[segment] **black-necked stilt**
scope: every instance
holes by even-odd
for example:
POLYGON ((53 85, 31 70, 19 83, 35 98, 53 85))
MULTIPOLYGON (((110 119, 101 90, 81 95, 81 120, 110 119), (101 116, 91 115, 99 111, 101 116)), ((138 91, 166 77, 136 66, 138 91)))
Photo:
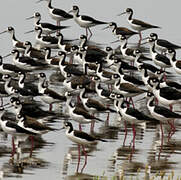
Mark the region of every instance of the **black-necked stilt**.
POLYGON ((53 1, 51 0, 40 0, 37 2, 46 1, 48 2, 48 7, 49 13, 52 19, 56 20, 58 26, 60 26, 60 22, 63 21, 70 19, 74 18, 73 17, 72 15, 61 9, 56 8, 52 7, 51 2, 53 1))
POLYGON ((104 111, 114 112, 116 111, 112 109, 108 107, 107 107, 102 103, 99 101, 98 101, 95 99, 90 98, 85 96, 86 92, 86 91, 85 87, 81 86, 78 87, 81 89, 82 89, 80 93, 80 98, 83 104, 85 109, 88 111, 92 113, 104 111))
POLYGON ((112 29, 112 33, 115 35, 121 35, 126 36, 127 39, 134 35, 138 34, 138 33, 129 29, 125 27, 118 27, 116 23, 114 22, 110 22, 108 26, 103 29, 105 29, 109 28, 112 29))
POLYGON ((2 77, 2 78, 5 82, 4 87, 5 90, 8 95, 12 95, 17 93, 16 89, 17 91, 17 89, 14 88, 11 84, 11 76, 8 74, 4 74, 2 77))
POLYGON ((113 67, 115 71, 116 70, 118 66, 122 68, 123 72, 127 72, 136 71, 138 70, 137 67, 130 65, 126 62, 122 60, 123 59, 116 57, 118 56, 112 55, 111 59, 112 57, 114 61, 114 63, 112 67, 111 65, 111 70, 113 67))
POLYGON ((128 83, 120 83, 121 80, 119 75, 118 74, 114 74, 112 77, 115 81, 114 85, 114 89, 118 92, 117 93, 123 94, 121 95, 124 95, 124 97, 133 97, 135 96, 146 92, 146 90, 139 88, 132 84, 128 83))
POLYGON ((10 100, 11 104, 13 105, 15 110, 15 114, 23 114, 30 117, 35 118, 44 118, 50 116, 55 116, 55 113, 54 113, 50 111, 45 111, 39 107, 40 106, 34 103, 28 103, 24 102, 24 103, 19 100, 19 98, 15 97, 11 97, 10 100))
POLYGON ((67 73, 73 74, 79 76, 84 75, 84 72, 80 71, 80 70, 77 66, 77 65, 65 63, 66 55, 66 53, 62 51, 59 51, 58 54, 59 59, 60 59, 59 63, 59 67, 62 74, 63 75, 65 76, 66 72, 67 73))
POLYGON ((159 39, 157 34, 156 33, 152 33, 151 32, 150 37, 154 39, 156 49, 160 50, 162 52, 167 50, 168 49, 177 49, 181 48, 181 46, 179 46, 168 41, 164 39, 159 39))
POLYGON ((13 45, 13 49, 14 48, 18 49, 21 53, 24 53, 25 48, 23 44, 24 43, 16 39, 15 34, 15 29, 14 28, 10 26, 11 27, 6 28, 8 29, 4 31, 0 33, 0 34, 8 32, 9 33, 10 33, 13 45))
MULTIPOLYGON (((138 110, 134 108, 132 108, 125 106, 125 102, 124 102, 122 97, 117 99, 119 99, 118 105, 119 111, 119 112, 121 116, 124 120, 128 122, 132 125, 133 135, 133 148, 135 144, 135 135, 136 137, 135 125, 137 124, 149 122, 157 121, 157 120, 148 116, 144 114, 138 110)), ((117 96, 119 96, 118 94, 117 96)))
POLYGON ((169 105, 172 110, 172 105, 174 104, 181 103, 181 92, 180 92, 174 88, 169 87, 165 87, 161 88, 160 85, 160 83, 158 79, 157 78, 153 78, 148 80, 148 83, 152 85, 153 87, 152 91, 153 93, 160 103, 166 106, 168 106, 169 105))
POLYGON ((30 41, 25 41, 24 43, 25 49, 26 47, 25 51, 24 56, 29 56, 27 57, 35 58, 39 60, 44 60, 45 59, 45 55, 43 51, 41 50, 36 49, 32 47, 32 45, 30 41))
MULTIPOLYGON (((36 93, 38 92, 34 92, 28 89, 24 88, 20 88, 15 82, 13 84, 12 79, 12 77, 10 75, 7 74, 3 75, 2 79, 5 81, 4 88, 5 86, 5 91, 10 95, 17 93, 18 90, 18 94, 22 96, 27 96, 25 97, 29 96, 31 97, 39 95, 36 93)), ((22 80, 22 76, 21 79, 19 80, 22 80)), ((22 84, 20 83, 19 83, 20 85, 22 84)))
POLYGON ((82 146, 83 152, 85 156, 85 162, 83 167, 81 171, 83 171, 83 170, 85 167, 87 163, 87 154, 85 150, 85 147, 83 146, 87 146, 92 144, 96 144, 99 142, 97 141, 107 142, 107 141, 97 137, 95 137, 86 133, 86 132, 75 130, 74 131, 72 123, 68 122, 66 122, 65 121, 63 129, 64 127, 66 130, 66 134, 67 138, 71 140, 73 142, 78 144, 79 160, 77 168, 77 173, 78 171, 80 159, 80 145, 82 146))
POLYGON ((45 86, 44 84, 46 80, 46 77, 45 73, 39 73, 38 78, 39 76, 39 80, 38 89, 40 94, 42 94, 42 96, 41 97, 44 102, 49 104, 50 105, 49 109, 52 110, 52 104, 54 103, 58 103, 64 101, 66 101, 66 97, 59 94, 57 92, 50 89, 45 86))
POLYGON ((149 91, 152 91, 153 86, 148 83, 148 82, 150 78, 154 78, 154 75, 151 75, 151 77, 148 73, 148 70, 147 69, 144 65, 144 64, 141 65, 140 66, 139 64, 138 69, 141 73, 142 80, 147 88, 148 88, 149 91))
POLYGON ((37 119, 31 117, 31 118, 22 114, 17 114, 16 117, 17 122, 18 120, 18 125, 24 129, 26 129, 26 130, 35 134, 44 134, 50 131, 58 130, 57 129, 52 128, 48 126, 37 121, 37 119))
POLYGON ((111 92, 112 91, 107 90, 102 88, 100 82, 100 78, 98 76, 94 76, 92 80, 95 81, 95 88, 96 92, 101 99, 102 101, 102 99, 106 101, 111 100, 109 99, 111 92))
POLYGON ((21 88, 20 89, 28 91, 29 93, 35 96, 36 96, 40 95, 38 91, 38 89, 37 85, 33 84, 32 82, 28 81, 25 82, 26 76, 26 74, 25 73, 20 71, 18 74, 19 78, 18 84, 19 88, 17 89, 21 88))
POLYGON ((68 28, 68 26, 58 26, 48 23, 44 23, 40 22, 41 20, 41 16, 39 12, 35 12, 37 13, 34 13, 34 15, 28 18, 26 18, 27 20, 35 18, 33 19, 35 19, 34 26, 41 27, 42 29, 42 33, 48 35, 49 35, 58 31, 58 30, 62 30, 63 29, 68 28))
POLYGON ((64 38, 62 33, 57 33, 56 35, 58 39, 58 46, 59 50, 66 52, 67 54, 71 52, 71 47, 73 46, 69 43, 65 43, 64 40, 64 38))
POLYGON ((82 145, 86 145, 95 144, 99 141, 105 142, 107 141, 100 138, 95 137, 86 133, 82 131, 74 130, 73 127, 72 123, 68 122, 66 122, 64 123, 64 127, 66 130, 66 136, 72 141, 78 144, 82 145))
MULTIPOLYGON (((58 39, 57 37, 49 36, 44 35, 43 37, 42 32, 42 28, 40 27, 35 27, 34 31, 37 33, 36 36, 36 40, 37 44, 39 44, 41 48, 47 47, 56 48, 58 47, 58 39)), ((28 31, 31 32, 33 31, 28 31)))
POLYGON ((161 69, 159 69, 151 64, 150 64, 143 62, 142 58, 141 57, 142 52, 138 49, 135 49, 134 52, 133 52, 136 57, 135 58, 135 63, 137 68, 142 65, 144 65, 142 66, 151 72, 151 73, 155 73, 160 70, 161 69))
POLYGON ((95 25, 107 24, 107 22, 100 21, 96 20, 93 18, 89 16, 83 15, 79 15, 79 7, 77 6, 73 6, 72 10, 70 12, 69 10, 69 14, 71 12, 73 13, 73 17, 76 23, 81 27, 86 28, 86 37, 88 34, 87 29, 90 33, 90 37, 92 34, 92 33, 90 29, 90 27, 97 26, 95 25))
POLYGON ((0 56, 0 72, 1 74, 5 74, 14 75, 21 71, 22 71, 24 70, 12 64, 3 63, 3 58, 4 57, 0 56))
POLYGON ((73 105, 71 101, 72 101, 72 94, 70 92, 66 92, 65 95, 67 99, 66 104, 66 105, 68 109, 68 113, 73 119, 79 123, 79 129, 81 129, 81 124, 84 124, 91 123, 97 120, 98 121, 104 121, 100 119, 95 117, 92 115, 84 108, 78 104, 79 105, 73 105))
POLYGON ((130 15, 128 17, 128 21, 130 25, 134 30, 138 31, 139 35, 140 35, 140 39, 139 44, 141 43, 142 38, 141 31, 153 28, 160 28, 160 27, 153 25, 147 23, 139 20, 138 19, 134 19, 132 18, 133 14, 133 10, 131 8, 127 8, 125 12, 121 13, 120 15, 126 14, 130 15))
POLYGON ((65 80, 63 82, 64 87, 69 91, 72 93, 73 91, 76 95, 77 93, 76 89, 77 90, 79 90, 78 87, 80 85, 82 85, 86 87, 87 84, 88 86, 91 82, 90 78, 88 76, 84 76, 86 75, 72 77, 72 74, 66 73, 65 80))
POLYGON ((8 120, 4 120, 2 117, 5 111, 3 107, 0 107, 0 125, 3 131, 8 134, 11 134, 13 138, 12 137, 13 143, 13 150, 12 155, 14 155, 16 147, 15 146, 14 141, 14 137, 20 137, 18 138, 22 140, 20 141, 24 141, 29 137, 27 136, 35 135, 36 135, 36 134, 32 132, 27 130, 24 128, 20 126, 16 123, 14 121, 8 120))
POLYGON ((150 45, 150 52, 152 59, 156 65, 160 66, 162 68, 170 68, 171 66, 171 64, 169 58, 167 58, 167 57, 163 55, 158 53, 157 51, 156 53, 154 40, 153 38, 149 38, 148 41, 150 45))
POLYGON ((57 69, 58 68, 59 70, 59 63, 60 59, 59 58, 54 56, 52 58, 51 53, 51 48, 47 47, 45 49, 44 47, 45 55, 45 59, 46 63, 50 65, 52 67, 57 69))
POLYGON ((87 53, 86 52, 87 57, 89 55, 95 56, 95 59, 97 56, 97 60, 99 58, 102 58, 106 56, 108 54, 100 48, 103 48, 98 46, 97 47, 96 43, 92 42, 94 43, 91 44, 86 35, 81 35, 80 38, 80 42, 79 49, 81 52, 81 48, 85 49, 87 53))
POLYGON ((28 70, 32 71, 31 70, 43 68, 47 67, 47 64, 40 62, 37 61, 30 57, 21 56, 20 58, 20 52, 16 49, 15 49, 11 51, 11 53, 13 56, 13 63, 18 67, 22 69, 28 70))
POLYGON ((168 57, 169 55, 170 62, 172 66, 176 72, 176 73, 181 74, 181 60, 177 60, 176 57, 176 51, 173 49, 168 49, 167 51, 168 57))
POLYGON ((97 62, 97 67, 96 74, 101 80, 101 82, 109 82, 109 84, 112 80, 112 77, 113 73, 108 71, 106 71, 102 69, 103 64, 104 63, 100 62, 101 63, 97 62))
MULTIPOLYGON (((127 40, 125 36, 123 36, 119 35, 118 37, 120 41, 121 44, 120 47, 121 52, 124 58, 132 62, 136 61, 135 60, 135 56, 136 57, 134 53, 134 49, 127 47, 127 40)), ((142 54, 141 53, 141 58, 145 60, 151 60, 150 58, 145 56, 142 54)))
POLYGON ((129 83, 135 85, 144 85, 144 82, 135 77, 130 75, 124 74, 121 66, 119 66, 117 70, 118 75, 119 73, 120 79, 120 83, 129 83))
POLYGON ((147 103, 148 110, 149 110, 151 115, 156 119, 157 119, 162 122, 166 122, 174 119, 181 118, 181 115, 174 112, 173 112, 165 107, 163 106, 159 106, 154 104, 154 94, 150 92, 148 92, 147 95, 148 100, 147 103))

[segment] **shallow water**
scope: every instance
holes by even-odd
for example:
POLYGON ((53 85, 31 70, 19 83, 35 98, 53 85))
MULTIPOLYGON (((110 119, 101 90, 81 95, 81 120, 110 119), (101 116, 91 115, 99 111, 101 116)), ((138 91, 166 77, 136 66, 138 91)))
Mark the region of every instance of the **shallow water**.
MULTIPOLYGON (((2 132, 0 135, 0 170, 4 172, 4 179, 15 179, 19 178, 28 179, 92 179, 96 176, 104 176, 110 178, 114 176, 121 176, 122 169, 127 177, 137 175, 137 171, 140 167, 142 177, 146 174, 144 172, 147 165, 151 166, 151 174, 161 170, 170 173, 173 169, 175 172, 175 178, 181 174, 181 143, 180 139, 181 131, 181 125, 178 119, 176 127, 177 130, 168 143, 167 135, 169 130, 167 126, 164 126, 164 131, 165 137, 162 142, 160 131, 160 125, 149 124, 145 127, 137 127, 136 132, 135 149, 133 148, 132 139, 132 129, 129 125, 127 137, 125 137, 124 125, 116 114, 111 113, 109 125, 105 123, 97 123, 95 129, 95 133, 109 142, 105 143, 101 142, 97 145, 86 149, 88 156, 87 164, 81 173, 84 163, 84 156, 82 153, 78 173, 76 172, 78 160, 78 151, 77 146, 67 139, 64 131, 60 131, 50 132, 36 139, 35 148, 33 152, 33 157, 29 159, 29 155, 31 146, 29 141, 21 145, 22 151, 21 163, 16 159, 20 159, 15 155, 13 161, 11 157, 11 136, 5 136, 2 132)), ((53 0, 53 5, 70 11, 72 5, 76 4, 80 6, 80 13, 91 15, 98 19, 108 21, 115 21, 120 25, 128 26, 125 16, 121 17, 116 16, 128 7, 132 7, 135 12, 135 17, 144 20, 153 24, 161 26, 163 28, 153 31, 144 31, 143 36, 147 36, 151 32, 157 32, 161 37, 169 40, 177 44, 181 44, 179 17, 180 19, 180 6, 181 4, 179 0, 171 1, 146 1, 142 0, 136 1, 131 0, 123 1, 94 1, 96 0, 88 1, 73 1, 69 0, 65 1, 60 1, 53 0)), ((0 32, 4 30, 9 26, 13 26, 16 30, 17 38, 23 41, 28 40, 35 42, 35 34, 24 34, 24 32, 33 29, 33 20, 26 21, 25 18, 32 16, 34 12, 39 11, 42 15, 43 21, 49 21, 53 23, 48 14, 45 2, 37 4, 33 1, 25 1, 21 0, 15 1, 7 0, 0 3, 0 22, 1 20, 0 32)), ((92 29, 94 34, 92 38, 93 41, 109 45, 111 41, 117 40, 112 35, 110 30, 102 31, 103 25, 92 29)), ((65 25, 69 25, 72 27, 64 31, 67 38, 78 38, 84 31, 77 26, 72 20, 62 23, 65 25)), ((0 54, 4 56, 12 50, 12 45, 10 39, 9 34, 4 34, 0 36, 0 54)), ((65 109, 56 104, 54 110, 60 113, 59 117, 54 122, 49 124, 57 128, 61 128, 64 120, 69 118, 60 114, 65 109)), ((136 108, 143 109, 145 104, 137 101, 136 108)), ((101 113, 97 116, 106 121, 107 113, 101 113)), ((136 37, 132 37, 129 42, 134 42, 139 39, 136 37)), ((82 127, 87 132, 89 132, 89 125, 82 127)), ((50 79, 51 87, 55 89, 55 84, 50 79)), ((54 71, 50 70, 45 73, 50 76, 54 71)), ((78 124, 73 122, 76 129, 78 128, 78 124)), ((180 76, 174 77, 180 82, 180 76)), ((178 54, 178 59, 181 54, 179 49, 178 54)), ((181 110, 178 105, 175 110, 181 110)), ((49 109, 45 104, 44 109, 49 109)), ((11 61, 11 57, 9 57, 7 61, 11 61)), ((116 47, 118 44, 111 45, 116 47)))

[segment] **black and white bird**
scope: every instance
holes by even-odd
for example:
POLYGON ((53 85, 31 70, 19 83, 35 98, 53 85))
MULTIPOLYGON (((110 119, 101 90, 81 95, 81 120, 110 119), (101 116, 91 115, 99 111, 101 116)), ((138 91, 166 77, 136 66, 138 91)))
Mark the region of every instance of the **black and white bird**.
POLYGON ((135 56, 135 61, 134 61, 137 68, 142 65, 142 66, 148 70, 149 72, 154 73, 155 73, 160 70, 160 69, 153 65, 148 63, 146 63, 142 60, 141 56, 142 52, 138 49, 135 49, 134 52, 133 52, 136 57, 135 56))
POLYGON ((21 136, 25 138, 25 139, 30 135, 36 135, 36 134, 32 132, 27 130, 24 128, 20 126, 16 123, 10 120, 5 120, 3 119, 3 115, 5 112, 4 108, 2 107, 0 107, 0 124, 2 129, 5 133, 10 134, 13 136, 21 136))
POLYGON ((56 20, 58 26, 60 26, 60 22, 63 21, 68 20, 73 18, 73 16, 65 11, 64 10, 52 7, 52 0, 40 0, 37 2, 46 1, 48 2, 48 7, 47 5, 49 12, 49 14, 52 19, 56 20))
POLYGON ((62 51, 59 51, 58 54, 59 60, 60 58, 59 63, 59 67, 62 75, 65 76, 67 73, 72 74, 78 76, 84 75, 84 72, 80 70, 80 68, 75 64, 66 63, 65 61, 66 59, 66 53, 62 51))
POLYGON ((152 33, 151 32, 150 37, 154 39, 154 41, 156 49, 162 52, 164 52, 168 49, 177 49, 181 48, 181 46, 174 44, 164 39, 159 39, 157 34, 156 33, 152 33))
POLYGON ((128 83, 120 83, 121 80, 119 75, 117 74, 113 74, 112 78, 115 80, 114 86, 114 90, 118 93, 124 95, 124 97, 133 97, 146 92, 146 90, 140 88, 132 84, 128 83))
POLYGON ((47 67, 47 64, 43 63, 44 62, 39 62, 30 57, 20 56, 20 52, 16 49, 13 49, 11 52, 11 53, 13 57, 13 63, 18 67, 22 69, 30 71, 33 70, 47 67))
POLYGON ((173 112, 167 108, 163 106, 156 105, 154 104, 154 100, 155 98, 153 93, 149 92, 148 92, 146 96, 147 100, 148 98, 147 104, 148 110, 149 110, 151 115, 156 119, 157 119, 161 122, 166 123, 169 121, 172 121, 173 119, 177 119, 179 118, 180 120, 181 116, 181 115, 177 113, 173 112))
POLYGON ((29 117, 40 119, 50 117, 56 117, 54 112, 50 111, 46 111, 42 109, 41 109, 39 105, 34 103, 35 102, 30 103, 26 102, 21 102, 19 99, 19 98, 13 96, 13 97, 10 98, 10 102, 13 106, 15 111, 15 114, 22 114, 29 117))
POLYGON ((141 43, 142 38, 141 31, 154 28, 160 28, 160 27, 153 25, 150 24, 137 19, 134 19, 132 18, 133 14, 133 10, 131 8, 127 8, 126 11, 118 15, 128 14, 128 20, 127 18, 129 25, 130 23, 130 25, 134 30, 138 31, 139 35, 140 35, 140 39, 139 43, 141 43))
POLYGON ((24 53, 25 49, 24 45, 22 44, 24 43, 16 39, 15 33, 15 29, 14 28, 10 26, 11 27, 9 27, 4 31, 0 33, 1 34, 8 32, 11 36, 13 47, 13 48, 17 49, 22 53, 24 53))
POLYGON ((38 60, 44 60, 45 58, 45 53, 41 50, 40 50, 33 48, 32 43, 30 41, 26 41, 23 43, 26 49, 25 48, 24 56, 25 56, 37 59, 38 60))
POLYGON ((95 88, 96 92, 101 99, 102 100, 108 102, 106 101, 110 101, 109 96, 110 98, 111 91, 110 91, 106 89, 102 88, 100 82, 101 82, 99 77, 98 76, 94 76, 92 79, 95 83, 95 88))
POLYGON ((0 73, 2 74, 17 75, 18 72, 23 71, 24 71, 24 70, 12 64, 3 63, 3 58, 4 57, 0 56, 0 73))
POLYGON ((153 38, 149 38, 148 41, 148 42, 150 45, 150 52, 152 59, 154 63, 162 68, 170 68, 171 66, 171 64, 169 58, 168 58, 164 55, 161 54, 157 52, 156 53, 154 40, 153 38))
POLYGON ((167 51, 168 57, 169 55, 170 62, 176 73, 181 74, 181 60, 177 60, 176 57, 176 51, 173 49, 168 49, 167 51))
POLYGON ((91 123, 95 121, 102 121, 100 122, 104 121, 90 114, 84 107, 79 104, 75 105, 72 104, 72 94, 70 92, 66 92, 65 95, 67 99, 66 104, 66 108, 67 106, 68 113, 75 121, 79 123, 79 129, 81 129, 81 124, 86 124, 91 123))
POLYGON ((44 23, 40 22, 41 20, 41 14, 39 12, 35 12, 37 13, 34 13, 34 15, 28 18, 26 18, 27 20, 35 18, 34 19, 34 26, 41 27, 42 29, 42 33, 48 35, 49 35, 58 31, 58 30, 62 30, 63 29, 68 28, 68 26, 58 26, 53 24, 42 22, 44 23))
POLYGON ((105 142, 107 141, 100 138, 95 137, 86 133, 86 132, 75 130, 74 131, 72 123, 68 122, 66 122, 64 123, 64 127, 66 130, 66 135, 68 138, 69 139, 73 142, 81 145, 86 145, 95 144, 99 141, 105 142))
POLYGON ((57 92, 50 89, 46 86, 45 85, 46 77, 45 73, 39 73, 38 78, 39 78, 38 89, 40 94, 42 94, 42 96, 40 97, 45 103, 49 104, 49 109, 51 112, 52 108, 52 104, 54 103, 58 103, 66 101, 66 97, 57 93, 57 92))
MULTIPOLYGON (((127 41, 126 36, 119 35, 118 37, 120 41, 120 48, 122 55, 125 59, 130 61, 133 62, 135 61, 135 57, 136 57, 134 53, 134 49, 132 48, 127 47, 127 41)), ((151 60, 150 58, 145 56, 146 55, 141 54, 141 58, 144 60, 151 60)))
MULTIPOLYGON (((36 32, 36 43, 42 48, 48 47, 53 48, 58 48, 58 38, 53 36, 50 36, 42 35, 42 28, 40 27, 35 27, 34 31, 36 32)), ((33 31, 28 31, 31 32, 33 31)))
POLYGON ((107 24, 107 22, 103 22, 103 21, 96 20, 93 18, 89 16, 83 15, 79 15, 79 7, 77 6, 73 6, 72 10, 68 12, 71 13, 71 12, 73 13, 73 17, 76 23, 81 27, 86 29, 86 36, 88 36, 88 30, 90 33, 90 37, 92 34, 92 33, 90 29, 90 27, 97 26, 95 25, 107 24))
POLYGON ((79 87, 81 90, 80 94, 80 98, 83 104, 85 109, 90 112, 92 113, 99 112, 103 112, 105 111, 110 112, 114 112, 116 111, 106 106, 102 103, 99 101, 98 101, 95 99, 87 97, 86 97, 85 93, 86 95, 86 90, 83 86, 79 86, 79 87))
POLYGON ((24 129, 28 131, 33 133, 34 134, 39 134, 39 135, 47 133, 47 132, 57 130, 55 129, 50 127, 37 121, 37 118, 34 118, 26 116, 23 114, 18 114, 16 115, 16 119, 18 122, 17 124, 24 129))
POLYGON ((103 29, 111 28, 109 29, 111 29, 113 34, 117 36, 117 35, 121 35, 126 36, 127 39, 134 35, 138 34, 138 33, 129 29, 125 27, 118 27, 116 23, 114 22, 110 22, 108 26, 103 29))
POLYGON ((160 81, 156 78, 151 78, 153 79, 149 79, 148 83, 152 85, 153 87, 152 91, 154 95, 158 100, 160 103, 166 106, 168 106, 169 104, 171 111, 172 109, 172 105, 175 104, 181 103, 181 92, 180 92, 174 88, 169 87, 165 87, 161 88, 160 85, 160 81))

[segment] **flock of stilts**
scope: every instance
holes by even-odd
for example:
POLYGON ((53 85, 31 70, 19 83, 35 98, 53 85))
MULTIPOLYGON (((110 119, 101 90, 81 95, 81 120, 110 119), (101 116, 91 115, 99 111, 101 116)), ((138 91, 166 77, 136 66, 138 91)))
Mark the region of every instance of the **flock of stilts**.
MULTIPOLYGON (((34 18, 34 30, 36 33, 36 46, 32 46, 31 41, 21 42, 16 39, 14 27, 9 27, 0 34, 7 32, 11 35, 11 39, 13 43, 13 49, 11 52, 13 63, 9 64, 3 63, 3 57, 0 57, 0 72, 2 75, 2 81, 0 89, 1 97, 10 97, 10 104, 14 106, 16 117, 16 121, 8 120, 2 116, 6 115, 3 103, 0 109, 0 123, 3 131, 15 137, 21 137, 25 139, 30 136, 40 135, 52 130, 58 130, 41 123, 36 120, 50 116, 56 116, 56 114, 52 109, 52 104, 57 103, 66 104, 65 108, 67 113, 71 118, 79 123, 79 130, 74 130, 71 122, 67 121, 62 124, 66 131, 66 136, 74 142, 82 145, 85 156, 84 145, 94 144, 98 141, 107 141, 105 140, 88 134, 81 129, 81 124, 91 124, 91 130, 93 130, 95 121, 105 121, 93 115, 94 113, 107 112, 111 112, 118 113, 125 124, 125 132, 126 130, 126 123, 131 123, 133 130, 133 147, 136 134, 135 125, 144 122, 152 122, 169 123, 171 131, 169 138, 175 133, 174 119, 181 118, 181 115, 172 111, 172 105, 181 103, 181 85, 177 82, 168 80, 167 75, 169 73, 166 69, 172 68, 179 76, 181 73, 181 61, 176 60, 176 50, 181 47, 165 40, 159 38, 157 34, 151 33, 149 37, 145 38, 146 42, 150 45, 150 52, 140 52, 143 46, 141 32, 145 30, 158 27, 133 18, 133 10, 129 8, 119 15, 127 14, 129 23, 133 30, 123 27, 118 27, 115 22, 105 22, 96 20, 91 17, 79 14, 79 7, 74 5, 70 12, 52 7, 51 0, 47 0, 49 14, 57 23, 57 25, 41 22, 41 16, 39 12, 34 13, 34 15, 28 19, 34 18), (103 25, 106 24, 105 28, 110 28, 120 43, 120 47, 116 50, 110 47, 101 47, 94 44, 90 44, 90 39, 92 35, 90 28, 97 25, 103 25), (60 22, 70 19, 74 19, 79 26, 86 29, 86 35, 80 35, 80 42, 77 46, 77 41, 65 39, 62 32, 69 26, 61 26, 60 22), (46 70, 60 71, 56 75, 61 77, 62 83, 65 93, 60 94, 58 85, 55 90, 50 88, 46 76, 46 70), (134 97, 146 93, 147 105, 150 115, 145 114, 134 107, 134 97), (43 102, 50 105, 49 111, 42 110, 33 99, 29 104, 24 101, 25 98, 39 96, 43 102), (128 39, 138 34, 140 38, 137 48, 128 47, 128 39), (57 50, 56 57, 51 54, 52 48, 57 50), (40 71, 37 77, 36 70, 40 71), (87 94, 94 93, 91 97, 87 94), (170 109, 166 107, 170 105, 170 109), (38 78, 38 83, 35 82, 38 78), (78 96, 76 103, 74 103, 78 96)), ((15 145, 13 145, 13 155, 15 152, 15 145)), ((108 115, 107 121, 110 119, 108 115)))

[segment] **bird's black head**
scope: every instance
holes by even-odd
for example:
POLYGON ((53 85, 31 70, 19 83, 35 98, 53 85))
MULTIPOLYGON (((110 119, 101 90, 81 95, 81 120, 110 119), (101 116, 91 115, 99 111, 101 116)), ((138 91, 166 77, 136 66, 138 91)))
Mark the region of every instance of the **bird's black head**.
POLYGON ((117 79, 120 78, 119 74, 113 74, 113 79, 117 79))
POLYGON ((14 28, 10 26, 10 28, 9 26, 7 30, 10 32, 15 30, 14 29, 14 28))
POLYGON ((23 119, 24 121, 25 117, 23 114, 17 114, 16 117, 17 119, 22 121, 23 119))
POLYGON ((94 75, 93 80, 97 81, 101 79, 97 76, 95 76, 94 75))
POLYGON ((11 52, 11 54, 17 54, 15 53, 19 54, 19 51, 17 49, 13 49, 11 52))
POLYGON ((21 105, 21 103, 19 99, 15 101, 15 105, 19 105, 17 106, 21 105))
POLYGON ((118 100, 123 99, 125 97, 121 94, 117 94, 116 97, 118 100))
POLYGON ((71 51, 76 51, 80 48, 76 45, 73 45, 71 48, 71 51))
POLYGON ((113 50, 111 47, 106 47, 106 51, 109 52, 113 50))
POLYGON ((42 28, 37 26, 35 27, 35 31, 42 31, 42 28))
POLYGON ((25 41, 24 45, 27 46, 31 45, 31 42, 29 41, 25 41))
POLYGON ((141 51, 139 49, 135 49, 133 53, 136 55, 141 54, 141 51))
POLYGON ((2 78, 3 80, 7 80, 11 78, 12 77, 8 74, 6 74, 2 76, 2 78))
POLYGON ((66 53, 62 51, 58 51, 58 56, 66 56, 66 53))
POLYGON ((78 6, 73 6, 73 10, 75 11, 79 10, 78 6))
POLYGON ((39 12, 36 12, 34 15, 34 17, 40 17, 41 16, 39 12))
POLYGON ((116 27, 117 26, 115 22, 110 22, 109 25, 109 27, 116 27))
POLYGON ((0 106, 0 112, 3 112, 4 111, 4 107, 2 106, 0 106))
POLYGON ((120 40, 124 41, 125 39, 126 41, 126 36, 122 35, 120 36, 120 40))
POLYGON ((45 73, 41 73, 43 72, 39 73, 38 77, 39 76, 41 78, 45 78, 46 77, 45 73))
POLYGON ((64 128, 68 129, 67 128, 73 129, 73 126, 71 122, 65 121, 64 124, 64 128))
POLYGON ((170 54, 173 54, 177 52, 173 49, 169 49, 166 51, 170 54))
POLYGON ((155 95, 154 94, 150 92, 147 92, 147 97, 151 97, 155 95))
POLYGON ((13 103, 18 100, 20 100, 16 97, 11 97, 10 100, 11 103, 13 103))
POLYGON ((158 35, 156 33, 152 33, 151 32, 150 37, 156 40, 158 39, 158 35))
POLYGON ((80 39, 86 39, 87 41, 87 36, 86 35, 82 35, 81 34, 80 39))
POLYGON ((113 99, 116 97, 116 94, 112 92, 109 96, 112 100, 113 99))
POLYGON ((148 38, 148 42, 154 42, 156 40, 153 38, 148 38))
POLYGON ((126 11, 126 13, 133 13, 133 10, 131 8, 127 8, 126 11))

